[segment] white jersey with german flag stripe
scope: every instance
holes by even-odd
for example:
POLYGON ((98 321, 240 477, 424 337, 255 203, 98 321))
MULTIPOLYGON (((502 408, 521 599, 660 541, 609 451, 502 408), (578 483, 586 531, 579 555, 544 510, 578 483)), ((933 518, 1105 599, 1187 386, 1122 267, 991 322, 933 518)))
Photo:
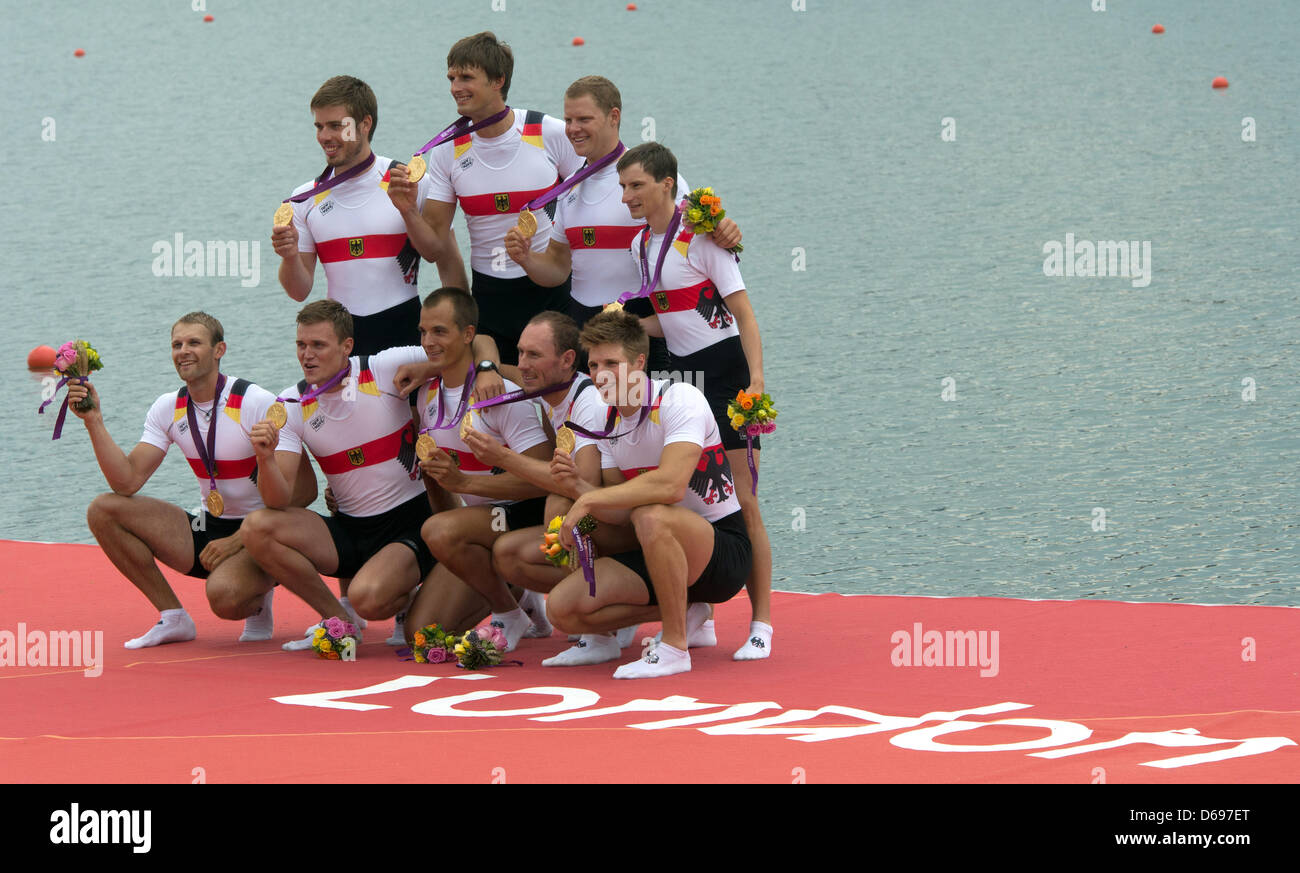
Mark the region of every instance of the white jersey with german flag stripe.
MULTIPOLYGON (((242 518, 264 505, 256 486, 257 462, 248 433, 252 426, 265 417, 266 410, 275 400, 275 395, 256 385, 244 382, 242 395, 235 391, 238 380, 228 377, 221 395, 217 400, 215 448, 217 489, 224 503, 222 519, 242 518)), ((178 444, 200 484, 200 505, 204 505, 210 488, 210 480, 195 443, 195 436, 203 439, 206 452, 208 430, 213 420, 213 402, 193 404, 200 434, 190 434, 186 407, 192 402, 184 388, 159 396, 148 412, 140 441, 166 451, 172 443, 178 444)), ((283 434, 279 449, 299 453, 301 447, 296 435, 283 434)))
MULTIPOLYGON (((387 194, 388 171, 393 159, 378 157, 368 171, 294 207, 294 223, 299 236, 299 251, 315 253, 326 271, 327 297, 343 304, 353 315, 364 316, 383 311, 418 296, 417 280, 420 256, 408 238, 404 221, 387 194)), ((429 195, 428 174, 417 185, 417 206, 429 195)), ((314 180, 296 188, 294 195, 312 189, 314 180)))
MULTIPOLYGON (((423 349, 417 346, 391 348, 372 356, 354 356, 349 359, 350 371, 340 390, 322 394, 308 403, 285 403, 287 419, 277 451, 283 451, 285 435, 292 432, 309 448, 324 473, 341 513, 364 518, 386 512, 424 492, 415 457, 415 435, 409 399, 397 396, 393 381, 398 366, 428 361, 423 349)), ((310 389, 304 380, 280 393, 282 397, 297 399, 310 389)))
MULTIPOLYGON (((490 475, 501 470, 479 461, 459 435, 460 423, 464 416, 456 417, 466 385, 453 388, 442 387, 440 378, 420 388, 416 407, 421 411, 421 429, 432 427, 438 421, 440 409, 445 428, 428 431, 440 449, 450 454, 462 473, 468 475, 490 475)), ((497 405, 469 412, 470 400, 466 405, 474 428, 516 452, 521 453, 548 440, 531 403, 519 402, 497 405)), ((462 500, 470 506, 488 503, 507 505, 516 501, 461 493, 462 500)), ((503 379, 506 392, 518 390, 518 385, 503 379)))
MULTIPOLYGON (((723 299, 745 287, 734 255, 716 245, 711 238, 679 230, 665 259, 659 281, 647 298, 659 319, 669 351, 677 357, 692 354, 740 333, 733 316, 723 299)), ((641 270, 640 252, 645 244, 647 269, 652 275, 665 235, 651 233, 647 227, 632 243, 629 250, 633 263, 641 270)))
MULTIPOLYGON (((563 121, 542 114, 539 123, 526 124, 527 112, 514 108, 512 125, 504 134, 488 139, 475 132, 438 146, 427 153, 431 183, 427 198, 444 203, 456 202, 465 214, 470 237, 472 269, 497 278, 515 278, 525 275, 524 270, 504 253, 504 236, 516 223, 522 207, 577 170, 583 164, 565 135, 563 121)), ((535 251, 544 251, 549 243, 551 222, 545 210, 535 210, 538 228, 532 242, 535 251)))
MULTIPOLYGON (((599 441, 603 469, 618 469, 626 480, 658 468, 665 446, 674 443, 690 443, 701 448, 700 455, 684 496, 676 505, 686 507, 713 523, 741 509, 735 492, 733 472, 722 444, 716 420, 703 393, 690 384, 655 380, 652 384, 652 412, 631 433, 599 441)), ((620 420, 615 425, 615 434, 626 430, 633 423, 620 420)))

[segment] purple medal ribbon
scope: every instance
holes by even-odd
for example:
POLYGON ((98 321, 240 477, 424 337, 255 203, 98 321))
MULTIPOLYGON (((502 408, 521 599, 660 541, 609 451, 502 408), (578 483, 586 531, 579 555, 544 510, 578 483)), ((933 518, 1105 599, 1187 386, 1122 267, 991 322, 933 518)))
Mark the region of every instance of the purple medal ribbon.
POLYGON ((322 385, 303 394, 298 398, 294 398, 277 396, 277 402, 308 404, 337 384, 350 372, 350 360, 347 365, 322 385))
MULTIPOLYGON (((60 439, 68 408, 68 398, 65 394, 57 417, 52 440, 60 439)), ((65 376, 59 380, 55 387, 55 393, 73 379, 80 379, 83 384, 89 382, 87 377, 65 376)), ((47 406, 55 400, 52 396, 50 399, 43 402, 38 409, 38 414, 43 414, 47 406)))
POLYGON ((526 391, 522 388, 514 391, 508 392, 493 398, 473 404, 470 408, 476 410, 498 405, 516 402, 544 395, 563 388, 568 388, 579 377, 576 373, 569 379, 560 383, 556 383, 530 391, 526 391))
POLYGON ((326 181, 332 168, 328 167, 316 180, 315 186, 308 191, 286 198, 283 202, 302 202, 328 190, 333 187, 358 176, 367 171, 375 163, 375 155, 372 150, 370 155, 359 164, 344 172, 326 181))
POLYGON ((538 197, 526 204, 525 208, 534 211, 544 207, 590 176, 602 169, 618 158, 627 148, 620 141, 615 150, 598 160, 595 164, 591 164, 578 171, 569 179, 557 185, 538 197))
POLYGON ((584 436, 594 439, 615 439, 634 432, 645 420, 651 409, 651 404, 646 404, 642 408, 636 424, 624 432, 617 434, 611 434, 616 419, 619 414, 617 408, 611 407, 607 415, 606 428, 601 431, 591 431, 571 421, 566 419, 563 425, 584 436))
POLYGON ((653 276, 650 275, 647 254, 647 239, 649 227, 642 234, 640 244, 640 259, 642 283, 638 293, 625 292, 620 295, 617 302, 621 304, 631 299, 647 297, 658 284, 666 255, 672 244, 680 223, 682 214, 682 204, 678 204, 668 226, 657 258, 653 276))
POLYGON ((595 597, 595 584, 593 547, 589 537, 579 531, 576 525, 571 529, 584 577, 589 586, 589 596, 595 597))
POLYGON ((754 462, 753 451, 753 435, 746 430, 747 456, 748 468, 751 474, 751 494, 756 496, 758 473, 754 462))
POLYGON ((214 397, 206 448, 198 430, 197 417, 194 410, 195 406, 192 395, 187 398, 186 413, 191 435, 194 441, 196 450, 203 465, 209 476, 210 490, 217 490, 215 476, 217 469, 215 454, 215 433, 217 425, 220 397, 226 382, 225 374, 219 373, 214 397))
POLYGON ((503 111, 474 124, 467 116, 461 116, 413 154, 422 155, 432 148, 446 142, 492 125, 506 117, 511 110, 507 105, 503 111))
POLYGON ((453 427, 462 420, 466 411, 468 398, 472 395, 473 384, 476 376, 476 365, 472 360, 462 388, 462 395, 455 414, 447 424, 443 423, 445 410, 441 393, 441 380, 439 379, 438 393, 439 409, 437 418, 434 424, 419 431, 420 435, 435 430, 441 430, 453 427))

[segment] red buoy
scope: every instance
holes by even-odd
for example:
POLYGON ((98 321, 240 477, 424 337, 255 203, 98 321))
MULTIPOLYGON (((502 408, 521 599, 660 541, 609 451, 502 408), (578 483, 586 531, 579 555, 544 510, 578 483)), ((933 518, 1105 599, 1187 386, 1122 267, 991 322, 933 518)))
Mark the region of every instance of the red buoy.
POLYGON ((53 368, 56 356, 56 351, 51 347, 47 345, 39 345, 30 351, 27 360, 27 365, 30 370, 47 370, 53 368))
POLYGON ((214 16, 210 14, 205 15, 203 20, 206 22, 214 22, 214 16))
POLYGON ((1152 33, 1157 34, 1162 34, 1165 32, 1165 28, 1162 24, 1156 23, 1152 29, 1152 33))
POLYGON ((636 11, 637 7, 635 3, 630 3, 626 6, 627 11, 636 11))
POLYGON ((1228 80, 1222 76, 1218 76, 1213 79, 1212 83, 1212 87, 1216 89, 1227 88, 1229 85, 1228 80))
POLYGON ((577 46, 581 46, 585 44, 585 40, 581 37, 574 37, 572 41, 572 45, 577 46))
POLYGON ((85 50, 81 48, 77 48, 74 52, 74 56, 79 58, 85 56, 85 50))

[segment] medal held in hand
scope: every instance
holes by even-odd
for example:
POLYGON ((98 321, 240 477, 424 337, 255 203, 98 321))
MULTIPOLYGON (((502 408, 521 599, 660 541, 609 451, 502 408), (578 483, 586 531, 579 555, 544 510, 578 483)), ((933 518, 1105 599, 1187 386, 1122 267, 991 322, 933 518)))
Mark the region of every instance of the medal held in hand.
POLYGON ((407 164, 407 173, 409 181, 413 184, 419 182, 424 175, 427 169, 427 164, 423 157, 415 154, 407 164))
POLYGON ((576 443, 576 439, 573 431, 568 426, 562 426, 556 433, 556 446, 559 450, 571 455, 573 453, 576 443))
POLYGON ((463 442, 473 429, 472 424, 472 410, 471 412, 467 412, 461 422, 459 433, 460 438, 463 442))
POLYGON ((280 205, 276 210, 274 214, 273 221, 274 226, 286 226, 291 224, 294 214, 293 206, 289 203, 285 202, 280 205))
POLYGON ((525 207, 520 211, 517 220, 517 227, 522 235, 526 238, 531 239, 536 232, 538 227, 536 218, 529 208, 525 207))
POLYGON ((270 405, 267 410, 266 416, 266 420, 273 424, 277 429, 282 428, 287 424, 287 412, 285 407, 282 403, 277 401, 270 405))
POLYGON ((438 448, 435 439, 430 435, 426 433, 420 435, 416 442, 415 450, 418 459, 423 460, 428 460, 438 448))

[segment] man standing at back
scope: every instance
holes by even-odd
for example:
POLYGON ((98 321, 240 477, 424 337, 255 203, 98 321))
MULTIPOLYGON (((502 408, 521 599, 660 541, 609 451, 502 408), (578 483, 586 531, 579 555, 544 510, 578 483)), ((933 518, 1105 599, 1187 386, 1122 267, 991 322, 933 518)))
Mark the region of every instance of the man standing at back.
MULTIPOLYGON (((577 170, 583 163, 565 136, 563 123, 538 111, 515 110, 506 105, 513 69, 513 53, 489 31, 457 41, 447 56, 449 88, 462 117, 469 120, 450 143, 434 147, 428 154, 430 187, 422 212, 438 240, 430 254, 436 258, 452 244, 451 227, 457 205, 465 212, 471 245, 472 293, 483 319, 478 332, 495 340, 503 363, 514 365, 518 339, 530 317, 546 309, 565 310, 570 290, 567 278, 554 287, 544 287, 531 280, 522 268, 507 256, 504 242, 507 231, 515 226, 525 205, 577 170)), ((529 212, 537 225, 531 244, 540 252, 548 245, 553 209, 529 212)))
MULTIPOLYGON (((427 178, 407 187, 405 172, 400 174, 402 184, 390 185, 393 159, 376 156, 370 146, 378 122, 377 98, 366 83, 352 76, 337 76, 327 80, 310 100, 319 142, 328 164, 320 177, 295 188, 294 197, 334 184, 295 204, 292 223, 274 228, 271 239, 282 260, 278 280, 292 300, 304 302, 313 288, 316 262, 324 264, 328 298, 342 303, 353 317, 357 354, 375 354, 389 347, 418 344, 419 296, 417 284, 420 256, 433 261, 432 232, 414 205, 423 202, 430 186, 427 178)), ((438 254, 438 269, 444 284, 462 285, 466 282, 463 263, 453 237, 451 244, 438 254)))

